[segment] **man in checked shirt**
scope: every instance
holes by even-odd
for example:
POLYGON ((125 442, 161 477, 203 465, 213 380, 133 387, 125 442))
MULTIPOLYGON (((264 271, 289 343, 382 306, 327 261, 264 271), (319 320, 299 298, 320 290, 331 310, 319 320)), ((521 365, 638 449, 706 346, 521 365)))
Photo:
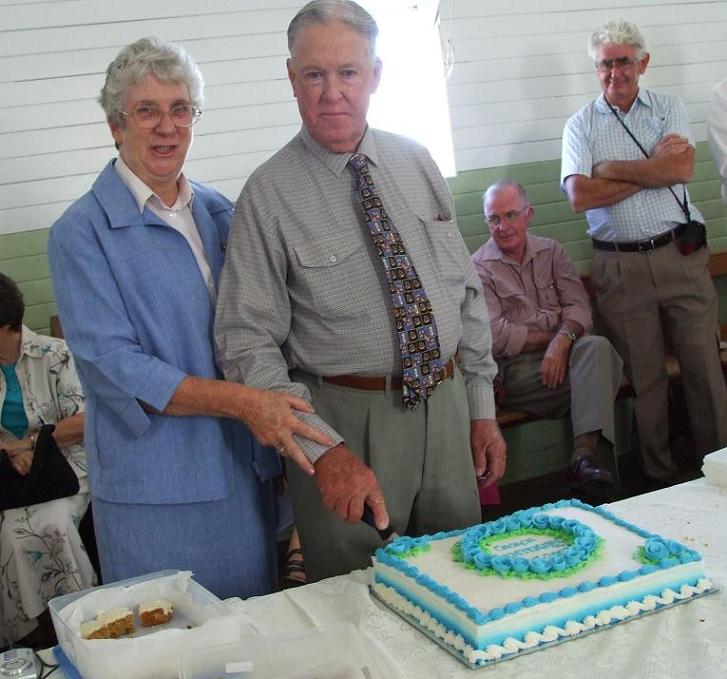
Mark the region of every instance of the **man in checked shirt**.
POLYGON ((618 19, 601 25, 590 37, 589 50, 603 94, 567 120, 563 136, 561 184, 575 212, 585 211, 593 247, 591 277, 599 312, 607 334, 624 361, 626 374, 635 391, 634 412, 644 470, 651 488, 672 484, 678 470, 669 450, 667 387, 662 321, 667 328, 679 363, 694 442, 698 455, 714 451, 727 444, 727 392, 718 353, 716 292, 708 271, 709 251, 705 244, 703 227, 690 221, 703 219, 690 200, 685 184, 692 179, 694 154, 686 108, 679 98, 639 87, 639 77, 644 74, 651 59, 638 26, 618 19))
POLYGON ((310 399, 318 414, 304 418, 335 440, 331 448, 299 442, 306 455, 287 468, 309 581, 366 567, 381 539, 370 527, 359 523, 366 504, 381 530, 391 524, 400 532, 414 535, 467 526, 480 521, 477 481, 490 485, 505 473, 505 445, 496 423, 492 384, 496 369, 491 353, 488 316, 480 285, 453 217, 453 204, 448 188, 427 151, 410 140, 369 128, 366 121, 369 99, 381 77, 381 62, 375 55, 376 23, 366 11, 350 0, 314 0, 299 11, 288 29, 288 73, 303 123, 300 133, 249 178, 238 201, 220 290, 215 335, 220 365, 228 379, 279 389, 310 399), (401 240, 394 236, 393 255, 405 251, 419 278, 409 280, 407 290, 426 290, 427 299, 418 307, 417 323, 429 326, 429 304, 436 323, 437 349, 426 356, 441 361, 443 380, 413 410, 403 402, 402 373, 412 361, 400 351, 400 310, 392 308, 392 282, 385 277, 378 234, 370 233, 360 198, 368 194, 367 181, 372 184, 401 240))

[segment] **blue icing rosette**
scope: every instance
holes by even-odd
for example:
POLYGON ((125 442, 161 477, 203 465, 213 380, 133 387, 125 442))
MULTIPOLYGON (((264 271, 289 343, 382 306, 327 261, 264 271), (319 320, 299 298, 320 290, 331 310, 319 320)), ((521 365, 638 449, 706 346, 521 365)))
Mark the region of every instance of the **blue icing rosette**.
POLYGON ((647 566, 667 566, 701 560, 700 555, 695 551, 672 539, 666 539, 657 535, 653 535, 647 539, 643 545, 639 547, 636 553, 635 558, 647 566))

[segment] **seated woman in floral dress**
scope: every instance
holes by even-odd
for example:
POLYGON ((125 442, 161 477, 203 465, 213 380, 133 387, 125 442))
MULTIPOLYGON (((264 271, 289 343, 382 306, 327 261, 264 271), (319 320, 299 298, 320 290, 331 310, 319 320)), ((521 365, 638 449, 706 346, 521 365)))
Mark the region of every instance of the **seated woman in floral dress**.
POLYGON ((79 479, 80 491, 76 495, 36 505, 0 511, 0 648, 15 642, 30 633, 37 625, 37 618, 47 607, 48 601, 55 596, 95 585, 96 577, 78 532, 78 525, 89 504, 86 476, 85 452, 82 446, 84 399, 71 355, 63 340, 38 335, 22 324, 25 309, 21 292, 11 279, 0 272, 0 448, 20 474, 28 474, 32 460, 35 435, 43 424, 55 424, 54 438, 79 479))

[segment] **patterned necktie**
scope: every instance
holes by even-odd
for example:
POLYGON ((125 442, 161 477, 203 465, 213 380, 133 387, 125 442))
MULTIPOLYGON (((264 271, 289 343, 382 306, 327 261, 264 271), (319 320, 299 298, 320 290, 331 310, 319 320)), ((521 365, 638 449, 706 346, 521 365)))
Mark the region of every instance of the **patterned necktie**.
POLYGON ((430 301, 414 267, 406 253, 401 236, 389 219, 375 186, 368 167, 366 156, 357 153, 351 156, 350 162, 356 171, 357 187, 362 203, 365 219, 373 240, 375 249, 382 262, 391 297, 402 360, 403 401, 406 407, 413 409, 432 394, 435 387, 445 377, 444 362, 441 356, 439 339, 430 301))

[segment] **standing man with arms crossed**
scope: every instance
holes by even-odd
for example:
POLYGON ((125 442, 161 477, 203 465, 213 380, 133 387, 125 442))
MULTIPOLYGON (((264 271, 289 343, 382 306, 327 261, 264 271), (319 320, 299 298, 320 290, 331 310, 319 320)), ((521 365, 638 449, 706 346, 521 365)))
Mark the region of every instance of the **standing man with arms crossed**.
POLYGON ((314 0, 300 10, 288 28, 288 73, 303 123, 300 133, 250 177, 238 201, 227 260, 221 283, 215 334, 220 365, 228 379, 285 391, 312 400, 318 416, 299 415, 335 440, 334 447, 299 442, 311 463, 308 475, 290 468, 290 483, 308 574, 312 581, 366 566, 380 541, 371 527, 357 524, 367 504, 381 529, 390 522, 401 532, 418 534, 473 524, 481 519, 475 475, 491 484, 505 472, 505 445, 496 423, 492 384, 495 372, 486 307, 478 281, 454 219, 453 203, 447 186, 426 150, 407 139, 367 127, 368 100, 380 81, 382 64, 375 54, 376 23, 366 11, 349 0, 314 0))
POLYGON ((633 24, 619 19, 602 25, 590 37, 589 52, 595 64, 603 94, 569 119, 564 129, 561 180, 573 210, 586 213, 594 249, 591 274, 598 307, 608 334, 625 363, 626 373, 636 393, 634 405, 644 471, 654 486, 669 484, 677 471, 669 450, 668 425, 667 378, 661 320, 666 324, 679 362, 695 445, 700 455, 717 449, 727 444, 727 392, 719 361, 716 331, 718 301, 707 267, 709 255, 707 247, 690 247, 687 212, 694 221, 703 218, 690 201, 684 184, 692 178, 694 155, 685 107, 678 98, 639 88, 639 79, 650 63, 640 30, 633 24))

